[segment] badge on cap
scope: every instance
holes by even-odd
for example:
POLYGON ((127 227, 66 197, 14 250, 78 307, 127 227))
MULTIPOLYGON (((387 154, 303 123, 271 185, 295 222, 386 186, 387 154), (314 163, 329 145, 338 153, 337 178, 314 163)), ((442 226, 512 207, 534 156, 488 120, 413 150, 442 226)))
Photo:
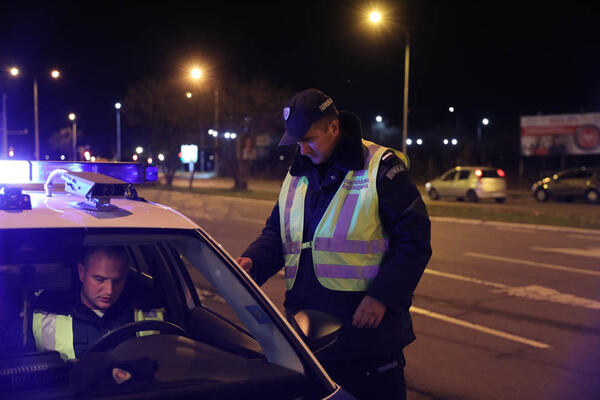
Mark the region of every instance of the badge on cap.
POLYGON ((288 121, 286 120, 289 118, 290 112, 290 107, 284 107, 283 112, 283 116, 284 120, 288 121))

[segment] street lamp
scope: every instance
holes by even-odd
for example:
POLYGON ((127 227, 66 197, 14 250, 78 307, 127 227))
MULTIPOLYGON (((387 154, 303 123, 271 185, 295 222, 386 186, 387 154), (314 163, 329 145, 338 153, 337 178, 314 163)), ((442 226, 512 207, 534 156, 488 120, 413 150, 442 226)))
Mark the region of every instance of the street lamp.
MULTIPOLYGON (((219 126, 219 89, 216 83, 213 88, 214 108, 214 125, 213 127, 217 133, 218 132, 219 126)), ((202 172, 204 169, 205 140, 205 138, 201 133, 200 138, 200 166, 202 172)), ((190 76, 193 81, 197 81, 202 78, 203 78, 204 74, 202 70, 197 67, 193 67, 190 71, 190 76)), ((217 176, 218 174, 218 164, 219 140, 217 135, 215 135, 215 155, 217 158, 214 163, 215 166, 214 171, 217 176)), ((188 98, 192 98, 192 93, 187 91, 186 95, 188 98)), ((193 179, 193 172, 190 178, 193 179)))
POLYGON ((141 146, 137 146, 135 150, 137 154, 141 154, 143 152, 143 148, 141 146))
POLYGON ((120 114, 120 110, 122 106, 121 103, 117 102, 116 104, 115 102, 116 116, 116 153, 115 157, 116 161, 120 161, 121 159, 121 131, 120 114))
POLYGON ((477 138, 479 143, 480 149, 480 156, 481 164, 485 166, 485 156, 483 139, 482 134, 482 126, 486 126, 489 125, 490 121, 488 118, 483 118, 477 126, 477 138))
MULTIPOLYGON (((404 70, 405 68, 404 79, 404 93, 403 116, 402 143, 402 151, 406 152, 407 138, 408 104, 409 82, 409 68, 410 46, 410 39, 409 32, 406 26, 398 26, 404 30, 406 39, 405 44, 405 63, 404 70)), ((372 24, 377 24, 381 23, 382 19, 382 14, 377 11, 372 11, 369 18, 372 24)))
POLYGON ((73 161, 77 161, 77 131, 76 118, 76 114, 72 113, 71 112, 68 116, 69 120, 71 120, 73 124, 72 127, 72 158, 73 161))

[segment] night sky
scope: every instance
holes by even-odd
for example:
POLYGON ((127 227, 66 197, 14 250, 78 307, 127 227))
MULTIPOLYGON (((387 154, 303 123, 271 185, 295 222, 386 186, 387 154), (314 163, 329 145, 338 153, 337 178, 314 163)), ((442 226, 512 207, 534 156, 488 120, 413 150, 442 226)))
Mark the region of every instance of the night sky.
MULTIPOLYGON (((344 1, 246 2, 127 2, 4 2, 0 7, 0 66, 19 65, 23 75, 16 81, 4 73, 0 79, 0 88, 8 94, 9 130, 27 129, 33 133, 33 76, 38 75, 41 143, 42 154, 46 153, 46 139, 61 127, 69 126, 67 114, 75 111, 85 139, 109 158, 113 150, 102 145, 113 140, 115 128, 114 103, 124 98, 129 87, 143 78, 182 75, 193 61, 207 65, 215 79, 235 76, 246 80, 259 75, 293 91, 315 86, 333 97, 339 108, 356 112, 367 129, 379 113, 387 125, 401 127, 405 34, 397 25, 408 26, 411 48, 409 136, 434 141, 459 118, 461 139, 474 138, 477 121, 486 115, 492 122, 486 133, 518 151, 519 116, 526 115, 600 111, 600 56, 599 7, 596 2, 491 2, 413 0, 379 3, 385 14, 384 28, 375 30, 365 23, 365 13, 375 2, 344 1), (51 81, 46 74, 54 66, 62 71, 61 81, 51 81), (447 110, 452 104, 459 113, 451 115, 447 110)), ((33 135, 8 138, 20 151, 33 153, 33 135)))

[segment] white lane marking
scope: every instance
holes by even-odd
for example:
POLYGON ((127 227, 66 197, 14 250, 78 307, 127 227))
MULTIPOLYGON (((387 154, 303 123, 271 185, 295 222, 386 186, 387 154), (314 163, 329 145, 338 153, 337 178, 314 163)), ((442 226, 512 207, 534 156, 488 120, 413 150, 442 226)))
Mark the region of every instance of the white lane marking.
POLYGON ((258 219, 242 217, 235 217, 232 219, 236 220, 253 223, 261 225, 263 225, 266 223, 266 219, 258 219))
POLYGON ((577 248, 561 248, 539 247, 532 247, 532 249, 538 251, 559 253, 563 254, 580 256, 587 257, 596 258, 600 258, 600 247, 593 247, 585 249, 577 248))
POLYGON ((426 269, 425 273, 457 280, 489 286, 494 288, 494 293, 503 293, 512 296, 563 304, 573 306, 600 310, 600 302, 595 300, 585 298, 566 293, 562 293, 554 289, 538 285, 531 285, 516 287, 494 282, 486 281, 475 278, 467 277, 459 275, 430 269, 426 269))
POLYGON ((504 257, 495 256, 484 254, 479 253, 465 252, 464 255, 474 257, 492 260, 533 266, 543 268, 559 270, 571 272, 575 273, 586 274, 596 276, 600 276, 600 272, 584 269, 570 267, 552 264, 529 261, 504 257))
POLYGON ((526 233, 533 234, 538 233, 533 230, 529 228, 516 227, 504 226, 496 226, 494 227, 498 230, 505 231, 513 231, 522 233, 526 233))
POLYGON ((543 349, 549 349, 550 345, 541 342, 526 338, 502 331, 494 329, 459 319, 412 306, 410 311, 415 313, 437 319, 454 324, 502 338, 524 344, 530 346, 543 349))
POLYGON ((600 236, 581 235, 577 234, 568 234, 567 237, 579 239, 589 240, 593 240, 600 241, 600 236))

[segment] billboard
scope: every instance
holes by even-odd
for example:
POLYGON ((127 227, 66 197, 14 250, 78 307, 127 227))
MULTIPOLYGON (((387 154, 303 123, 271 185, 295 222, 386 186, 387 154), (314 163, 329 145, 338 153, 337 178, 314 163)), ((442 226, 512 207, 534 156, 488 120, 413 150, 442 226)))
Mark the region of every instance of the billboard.
POLYGON ((600 154, 600 113, 582 113, 580 114, 569 114, 534 116, 524 116, 520 118, 521 138, 521 152, 523 156, 571 155, 600 154))

